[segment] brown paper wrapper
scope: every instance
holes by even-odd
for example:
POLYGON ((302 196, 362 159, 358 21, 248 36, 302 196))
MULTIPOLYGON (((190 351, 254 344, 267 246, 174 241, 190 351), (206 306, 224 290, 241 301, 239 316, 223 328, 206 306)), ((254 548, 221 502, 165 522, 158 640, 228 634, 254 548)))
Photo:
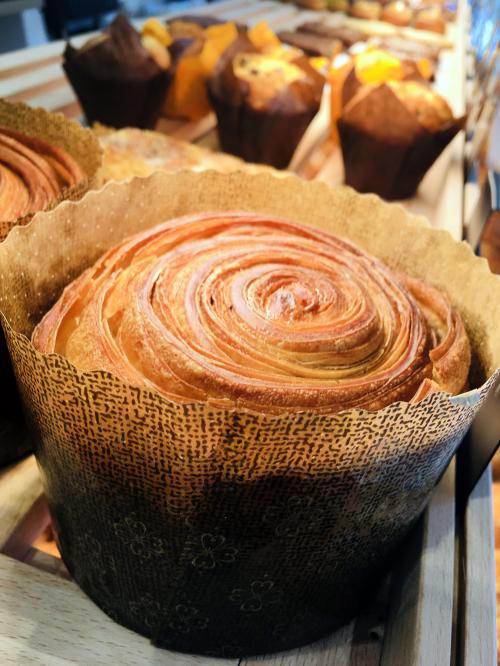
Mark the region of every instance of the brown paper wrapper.
POLYGON ((163 101, 171 78, 171 72, 160 67, 142 44, 140 35, 128 22, 125 17, 119 15, 107 30, 110 34, 109 38, 88 49, 75 49, 68 43, 64 53, 63 68, 82 106, 89 124, 98 122, 118 128, 129 126, 152 129, 159 118, 163 101))
POLYGON ((395 206, 345 188, 334 189, 295 178, 185 173, 170 175, 161 173, 125 184, 110 184, 80 201, 37 216, 29 226, 14 230, 0 249, 0 303, 2 319, 24 402, 38 440, 37 453, 63 559, 80 586, 114 619, 170 649, 222 656, 237 656, 290 648, 317 638, 352 616, 365 592, 420 514, 490 387, 500 363, 500 281, 469 248, 395 206), (473 349, 472 385, 481 387, 459 397, 433 393, 417 404, 396 403, 378 412, 352 410, 327 416, 304 412, 272 416, 235 409, 226 412, 203 403, 177 404, 151 391, 128 385, 104 371, 80 373, 64 357, 37 353, 27 337, 70 280, 123 238, 174 216, 209 210, 231 210, 236 208, 287 217, 346 237, 392 266, 442 288, 463 316, 473 349))
MULTIPOLYGON (((0 99, 0 126, 16 130, 31 136, 42 139, 58 147, 62 148, 74 158, 82 168, 87 176, 74 187, 66 189, 60 197, 51 202, 49 208, 53 208, 63 199, 77 200, 92 186, 97 171, 101 163, 101 151, 98 141, 90 131, 73 122, 66 120, 62 114, 54 114, 41 109, 31 108, 21 103, 15 104, 0 99)), ((0 375, 3 391, 3 396, 0 402, 0 467, 13 461, 29 451, 31 447, 23 421, 20 401, 18 397, 3 336, 0 336, 0 375)), ((14 220, 0 220, 0 242, 4 239, 14 226, 26 224, 34 215, 28 215, 14 220)))
POLYGON ((372 92, 363 97, 359 102, 344 110, 341 118, 337 121, 345 172, 345 182, 360 192, 373 192, 388 200, 401 200, 413 196, 427 171, 463 126, 464 118, 455 119, 437 131, 432 132, 420 125, 416 118, 404 106, 387 85, 380 85, 372 92))

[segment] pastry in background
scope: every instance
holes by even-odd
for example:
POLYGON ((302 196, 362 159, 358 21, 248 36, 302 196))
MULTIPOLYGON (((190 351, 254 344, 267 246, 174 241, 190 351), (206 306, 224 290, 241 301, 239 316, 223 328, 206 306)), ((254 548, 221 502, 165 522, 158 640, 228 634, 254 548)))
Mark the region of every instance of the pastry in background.
POLYGON ((327 0, 297 0, 296 4, 300 7, 307 9, 318 10, 322 10, 327 9, 327 0))
POLYGON ((0 221, 15 220, 45 209, 53 202, 61 198, 66 190, 75 186, 85 179, 86 175, 75 159, 71 157, 67 151, 48 142, 11 129, 0 126, 0 221))
POLYGON ((381 10, 381 3, 370 0, 354 0, 350 8, 350 15, 356 18, 371 20, 376 20, 380 18, 381 10))
POLYGON ((170 57, 165 45, 160 42, 150 33, 142 37, 127 20, 123 15, 119 15, 105 31, 87 41, 81 48, 76 49, 68 43, 64 52, 63 67, 83 109, 88 122, 92 123, 98 121, 115 127, 132 126, 149 128, 154 126, 159 116, 161 108, 171 77, 169 69, 170 65, 170 57))
POLYGON ((231 22, 213 25, 203 28, 197 24, 179 21, 169 24, 173 42, 170 48, 173 59, 173 80, 164 103, 163 112, 168 117, 177 117, 195 120, 204 116, 211 110, 206 88, 206 83, 219 59, 223 54, 239 37, 239 32, 235 24, 231 22))
POLYGON ((350 4, 349 0, 328 0, 328 9, 334 12, 338 11, 347 13, 349 10, 350 4))
POLYGON ((401 58, 411 59, 417 61, 427 60, 432 62, 435 68, 442 49, 438 46, 423 42, 419 42, 395 35, 391 36, 387 36, 379 40, 379 46, 401 58))
POLYGON ((414 194, 426 172, 446 146, 463 126, 463 118, 455 118, 447 102, 438 94, 423 84, 415 81, 389 81, 383 84, 362 86, 345 106, 337 123, 344 162, 346 183, 361 192, 374 192, 387 199, 406 199, 414 194))
POLYGON ((202 28, 206 28, 215 25, 219 25, 226 22, 218 18, 206 15, 180 15, 175 17, 168 22, 169 29, 173 24, 178 23, 182 23, 200 26, 202 28))
POLYGON ((442 8, 438 6, 432 6, 421 9, 416 13, 415 22, 415 27, 421 29, 427 30, 438 33, 444 34, 446 29, 446 23, 443 14, 442 8))
POLYGON ((413 17, 413 10, 402 0, 396 0, 389 3, 383 8, 381 15, 381 20, 391 23, 395 25, 404 27, 410 25, 413 17))
POLYGON ((343 47, 340 39, 323 36, 316 34, 310 34, 302 31, 282 31, 278 33, 279 39, 287 44, 300 49, 310 56, 322 56, 327 58, 331 58, 341 52, 343 47))
MULTIPOLYGON (((101 151, 98 141, 91 131, 82 127, 79 123, 67 120, 62 114, 54 114, 40 108, 32 108, 22 103, 14 103, 0 98, 0 242, 4 240, 14 226, 27 224, 35 213, 51 209, 64 199, 77 200, 88 190, 101 163, 101 151)), ((0 408, 0 434, 2 429, 0 408)))
POLYGON ((209 91, 212 104, 217 116, 219 140, 222 150, 251 162, 268 164, 277 168, 287 167, 302 136, 319 109, 324 82, 324 77, 313 68, 305 56, 290 63, 255 51, 254 53, 241 53, 219 65, 209 82, 209 91))
POLYGON ((320 21, 310 21, 302 24, 297 27, 297 31, 322 37, 334 40, 340 40, 347 49, 356 43, 365 41, 368 37, 362 32, 345 25, 332 26, 320 21))
POLYGON ((246 163, 238 158, 209 150, 158 132, 128 128, 117 130, 96 126, 94 130, 98 137, 103 151, 102 165, 97 175, 97 188, 109 181, 117 181, 128 180, 134 177, 146 177, 157 171, 172 172, 185 169, 200 171, 213 169, 222 172, 243 171, 254 173, 265 171, 270 172, 269 168, 246 163))
POLYGON ((440 95, 426 86, 416 82, 399 81, 389 81, 387 84, 396 95, 404 104, 406 108, 417 120, 421 125, 431 132, 435 132, 448 125, 453 119, 453 112, 445 99, 440 95))
POLYGON ((261 22, 248 29, 231 22, 222 23, 218 21, 205 27, 201 23, 189 21, 187 16, 185 20, 177 19, 169 23, 167 28, 172 39, 170 53, 172 58, 173 82, 164 103, 163 112, 166 117, 198 119, 210 112, 212 107, 207 92, 207 83, 217 65, 238 52, 257 50, 285 60, 302 56, 302 51, 290 48, 283 44, 265 22, 261 22))

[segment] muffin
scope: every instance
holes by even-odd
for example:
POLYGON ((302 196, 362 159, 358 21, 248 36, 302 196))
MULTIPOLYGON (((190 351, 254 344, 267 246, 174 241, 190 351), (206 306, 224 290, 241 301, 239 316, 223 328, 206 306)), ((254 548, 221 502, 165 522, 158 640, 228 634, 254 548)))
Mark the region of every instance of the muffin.
POLYGON ((341 114, 343 108, 363 85, 379 83, 392 80, 407 80, 411 79, 424 80, 429 74, 429 68, 425 67, 426 62, 417 63, 412 60, 400 58, 386 50, 370 47, 351 57, 343 53, 334 60, 329 73, 329 78, 331 86, 331 126, 333 139, 338 142, 337 121, 341 114))
POLYGON ((170 58, 165 46, 158 42, 151 33, 142 38, 123 15, 119 15, 104 32, 86 42, 79 50, 68 43, 64 53, 63 68, 81 104, 88 122, 91 124, 96 121, 114 127, 134 126, 151 129, 156 124, 171 77, 169 69, 170 58))
MULTIPOLYGON (((185 20, 173 20, 167 26, 172 39, 170 50, 172 58, 173 82, 169 89, 163 108, 164 115, 168 117, 178 117, 196 120, 210 112, 211 105, 207 92, 207 82, 218 63, 240 51, 255 49, 264 53, 272 52, 275 57, 290 59, 294 53, 294 49, 283 44, 265 22, 259 22, 247 30, 245 27, 231 22, 216 22, 205 27, 203 23, 191 22, 187 16, 185 20)), ((295 50, 295 57, 303 53, 295 50)))
POLYGON ((446 29, 446 24, 443 15, 442 7, 436 6, 431 6, 433 7, 424 8, 418 11, 417 11, 415 19, 415 27, 420 29, 427 30, 438 33, 444 34, 446 29))
POLYGON ((357 18, 371 20, 377 20, 380 18, 381 10, 381 3, 370 0, 354 0, 349 11, 351 16, 357 18))
POLYGON ((349 10, 350 4, 349 0, 328 0, 328 10, 335 12, 337 11, 347 13, 349 10))
POLYGON ((204 28, 195 23, 177 21, 169 25, 173 41, 170 50, 173 60, 173 81, 164 102, 163 112, 166 117, 177 117, 195 120, 205 116, 211 109, 206 87, 206 83, 215 66, 226 50, 242 40, 246 46, 248 42, 247 37, 240 36, 236 25, 232 22, 212 25, 204 28))
POLYGON ((267 164, 279 168, 287 167, 298 144, 309 124, 319 109, 324 82, 324 78, 303 58, 289 62, 262 54, 245 52, 238 54, 218 68, 209 82, 209 94, 217 117, 219 139, 222 150, 241 157, 248 161, 267 164))
POLYGON ((463 119, 457 119, 444 99, 425 85, 415 81, 389 81, 383 84, 363 86, 345 106, 337 123, 344 162, 346 183, 363 192, 374 192, 387 199, 404 199, 412 196, 427 171, 445 147, 463 126, 463 119))
POLYGON ((323 10, 327 8, 327 0, 297 0, 297 5, 301 7, 306 9, 317 10, 323 10))
POLYGON ((450 107, 444 98, 429 88, 419 83, 410 81, 388 81, 387 84, 391 89, 404 104, 405 108, 416 118, 419 124, 431 132, 436 132, 449 124, 453 121, 453 113, 450 107))
POLYGON ((395 0, 397 1, 391 2, 384 7, 381 14, 381 20, 391 23, 398 26, 409 26, 413 17, 413 10, 402 0, 395 0))

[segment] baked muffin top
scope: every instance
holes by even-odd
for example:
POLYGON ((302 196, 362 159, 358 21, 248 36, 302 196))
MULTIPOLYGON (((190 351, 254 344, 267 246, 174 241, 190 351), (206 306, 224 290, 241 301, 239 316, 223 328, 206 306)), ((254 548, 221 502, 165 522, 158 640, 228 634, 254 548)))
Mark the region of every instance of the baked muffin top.
POLYGON ((444 98, 434 91, 425 86, 415 81, 388 81, 387 84, 404 104, 407 109, 415 116, 420 124, 430 131, 434 131, 438 130, 449 122, 453 120, 453 113, 450 107, 444 98))

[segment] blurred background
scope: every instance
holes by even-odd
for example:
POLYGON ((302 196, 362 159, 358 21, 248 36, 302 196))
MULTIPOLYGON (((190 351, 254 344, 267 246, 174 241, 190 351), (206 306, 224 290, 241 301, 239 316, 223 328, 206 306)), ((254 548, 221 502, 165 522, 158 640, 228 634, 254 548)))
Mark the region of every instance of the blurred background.
POLYGON ((118 11, 124 11, 136 18, 169 12, 183 11, 189 8, 205 4, 207 0, 148 0, 0 0, 0 53, 42 44, 54 39, 61 39, 75 34, 98 29, 110 22, 118 11))

